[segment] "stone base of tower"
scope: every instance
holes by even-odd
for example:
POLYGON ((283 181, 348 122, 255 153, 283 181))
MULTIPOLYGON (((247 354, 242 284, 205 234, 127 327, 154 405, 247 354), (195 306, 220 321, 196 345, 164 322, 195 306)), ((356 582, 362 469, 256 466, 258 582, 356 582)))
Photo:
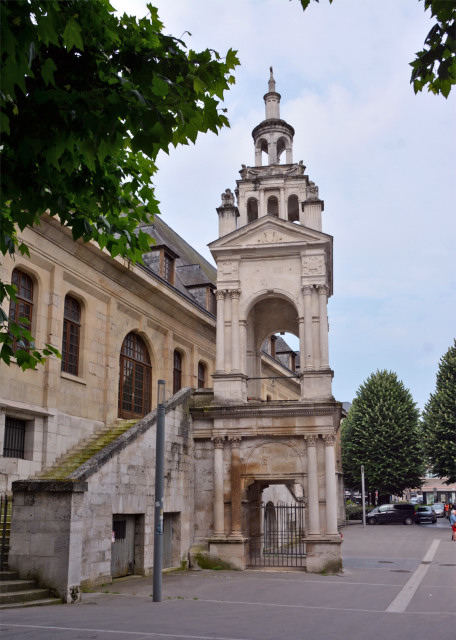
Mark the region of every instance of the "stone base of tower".
POLYGON ((316 537, 311 536, 305 539, 306 547, 306 570, 310 573, 320 573, 324 572, 331 573, 337 573, 341 571, 343 567, 342 560, 342 554, 341 550, 342 540, 339 534, 334 536, 316 537))
POLYGON ((214 403, 218 405, 235 405, 247 402, 247 376, 241 373, 213 373, 214 393, 214 403))
POLYGON ((332 370, 328 368, 327 370, 317 371, 303 371, 301 375, 301 401, 312 400, 323 400, 327 401, 333 399, 332 392, 332 379, 334 374, 332 370))

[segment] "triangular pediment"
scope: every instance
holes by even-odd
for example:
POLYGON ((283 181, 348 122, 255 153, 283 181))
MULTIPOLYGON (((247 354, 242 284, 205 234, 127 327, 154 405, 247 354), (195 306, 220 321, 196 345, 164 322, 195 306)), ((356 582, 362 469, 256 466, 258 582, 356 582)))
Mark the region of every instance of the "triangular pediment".
POLYGON ((278 246, 285 245, 298 246, 327 243, 331 241, 331 236, 319 231, 269 215, 267 215, 216 240, 208 245, 211 252, 229 249, 238 251, 244 249, 278 246))

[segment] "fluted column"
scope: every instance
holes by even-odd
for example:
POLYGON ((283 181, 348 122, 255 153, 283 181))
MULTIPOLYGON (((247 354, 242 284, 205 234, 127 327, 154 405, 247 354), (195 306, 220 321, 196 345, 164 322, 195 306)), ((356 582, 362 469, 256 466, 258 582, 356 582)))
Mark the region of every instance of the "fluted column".
POLYGON ((240 292, 239 288, 234 290, 230 290, 232 323, 231 324, 231 356, 232 372, 240 372, 240 342, 239 319, 239 302, 240 292))
POLYGON ((216 329, 216 373, 224 373, 224 356, 225 348, 224 344, 225 328, 224 309, 225 291, 221 290, 217 290, 216 293, 217 308, 216 329))
POLYGON ((306 436, 307 448, 307 460, 308 482, 308 500, 309 522, 309 535, 316 535, 320 534, 319 502, 318 491, 317 447, 318 436, 306 436))
POLYGON ((337 493, 335 467, 335 435, 324 435, 323 438, 325 442, 325 468, 326 490, 326 534, 337 534, 337 493))
POLYGON ((223 457, 224 437, 214 437, 212 440, 214 444, 214 537, 225 537, 224 518, 224 484, 223 461, 223 457))
POLYGON ((242 515, 241 492, 241 478, 240 455, 240 449, 241 437, 237 436, 229 438, 231 449, 231 532, 230 537, 235 538, 242 538, 242 515))
POLYGON ((312 312, 311 297, 313 288, 310 284, 302 287, 302 291, 304 298, 304 345, 305 361, 301 365, 301 370, 306 369, 311 369, 314 367, 313 350, 312 327, 312 312))
POLYGON ((329 368, 328 334, 327 305, 327 297, 329 290, 327 285, 319 285, 317 286, 319 297, 319 318, 320 340, 320 368, 325 369, 329 368))

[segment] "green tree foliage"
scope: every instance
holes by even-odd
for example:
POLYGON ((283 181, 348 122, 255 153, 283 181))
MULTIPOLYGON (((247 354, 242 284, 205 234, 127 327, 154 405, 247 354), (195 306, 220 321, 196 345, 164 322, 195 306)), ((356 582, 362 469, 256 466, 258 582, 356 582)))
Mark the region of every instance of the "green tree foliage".
MULTIPOLYGON (((61 224, 71 229, 74 240, 95 241, 114 256, 121 255, 135 261, 149 248, 151 239, 137 227, 159 211, 151 180, 156 170, 156 159, 160 151, 169 152, 170 147, 195 141, 200 132, 216 132, 229 124, 221 103, 225 92, 235 80, 231 73, 238 63, 235 51, 230 50, 223 58, 215 51, 207 49, 199 53, 188 49, 182 40, 164 34, 156 9, 148 4, 148 16, 140 19, 125 14, 118 18, 108 0, 0 0, 2 81, 1 104, 2 161, 0 215, 0 250, 2 254, 29 253, 19 234, 28 226, 39 225, 43 213, 59 217, 61 224)), ((6 315, 3 310, 0 321, 3 325, 1 359, 8 364, 12 354, 12 334, 5 330, 6 315)), ((40 360, 39 351, 28 350, 21 357, 22 368, 33 367, 40 360)), ((0 289, 0 305, 14 295, 14 289, 2 283, 0 289)), ((16 324, 20 346, 29 339, 16 324)))
POLYGON ((423 471, 423 461, 419 425, 419 412, 409 391, 397 377, 395 373, 384 370, 373 373, 359 389, 346 418, 342 424, 341 433, 342 460, 346 486, 359 487, 361 482, 361 465, 364 465, 366 484, 369 491, 378 491, 379 495, 400 494, 407 488, 420 486, 420 477, 423 471))
MULTIPOLYGON (((426 87, 431 92, 435 94, 441 94, 447 99, 453 85, 456 84, 456 3, 452 0, 424 0, 424 11, 430 10, 431 16, 435 21, 424 42, 424 48, 415 54, 415 60, 409 64, 412 66, 411 82, 416 93, 426 87)), ((300 0, 303 10, 309 6, 311 0, 300 0)), ((331 4, 333 0, 328 0, 331 4)))
POLYGON ((440 361, 437 376, 435 393, 431 395, 423 411, 421 424, 425 446, 426 455, 432 466, 432 471, 440 477, 447 477, 447 484, 456 482, 456 340, 440 361))

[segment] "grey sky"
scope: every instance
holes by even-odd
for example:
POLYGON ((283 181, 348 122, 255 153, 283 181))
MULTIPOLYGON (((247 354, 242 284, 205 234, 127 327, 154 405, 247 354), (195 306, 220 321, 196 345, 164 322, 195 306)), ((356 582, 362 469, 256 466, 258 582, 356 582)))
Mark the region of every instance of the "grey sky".
MULTIPOLYGON (((330 337, 330 362, 334 372, 334 395, 338 400, 351 402, 360 384, 376 369, 395 370, 421 408, 434 388, 438 362, 456 336, 455 199, 456 171, 456 90, 448 100, 426 93, 415 96, 409 81, 410 62, 423 43, 432 23, 418 0, 349 0, 319 1, 303 13, 298 0, 156 0, 155 5, 167 33, 182 38, 191 49, 213 48, 223 55, 229 47, 238 49, 241 65, 235 73, 236 83, 225 99, 231 126, 219 135, 200 136, 195 145, 175 150, 159 159, 159 172, 155 182, 164 220, 210 260, 207 244, 218 237, 218 221, 215 208, 220 205, 220 194, 227 188, 234 189, 241 164, 254 164, 251 131, 264 117, 264 98, 271 64, 281 97, 281 117, 295 128, 294 162, 302 159, 324 202, 323 231, 334 236, 334 294, 329 303, 330 337)), ((115 8, 140 17, 147 13, 144 0, 111 0, 115 8)))

